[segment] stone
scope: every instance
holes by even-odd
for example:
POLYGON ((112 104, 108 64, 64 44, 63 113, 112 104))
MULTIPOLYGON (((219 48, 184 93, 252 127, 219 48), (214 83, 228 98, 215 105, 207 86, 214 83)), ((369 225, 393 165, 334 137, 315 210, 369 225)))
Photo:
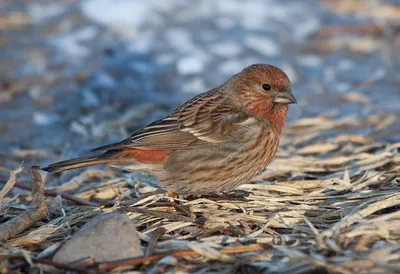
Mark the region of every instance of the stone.
POLYGON ((102 261, 108 261, 121 259, 129 257, 133 257, 142 256, 143 254, 138 233, 134 224, 125 214, 115 213, 110 214, 101 214, 95 217, 87 223, 63 245, 53 258, 54 262, 65 263, 69 263, 87 257, 93 257, 97 262, 102 261))

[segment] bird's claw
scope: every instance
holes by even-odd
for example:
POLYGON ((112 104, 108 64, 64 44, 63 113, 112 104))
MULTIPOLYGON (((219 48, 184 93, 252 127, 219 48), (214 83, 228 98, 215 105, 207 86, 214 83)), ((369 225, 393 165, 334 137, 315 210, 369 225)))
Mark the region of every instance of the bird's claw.
POLYGON ((246 198, 250 196, 250 195, 254 195, 254 193, 250 191, 240 190, 234 190, 227 193, 222 193, 225 197, 226 199, 231 200, 237 200, 246 201, 246 198))

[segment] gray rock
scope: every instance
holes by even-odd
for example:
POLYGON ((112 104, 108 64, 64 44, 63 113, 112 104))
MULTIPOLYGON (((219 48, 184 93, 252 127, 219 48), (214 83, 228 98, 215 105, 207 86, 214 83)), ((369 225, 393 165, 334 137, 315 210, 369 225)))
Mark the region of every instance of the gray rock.
POLYGON ((71 239, 66 242, 56 254, 52 260, 62 263, 69 263, 87 257, 91 257, 98 261, 103 261, 116 260, 131 257, 142 256, 143 252, 140 243, 140 239, 134 224, 125 214, 102 214, 97 216, 83 226, 71 239))

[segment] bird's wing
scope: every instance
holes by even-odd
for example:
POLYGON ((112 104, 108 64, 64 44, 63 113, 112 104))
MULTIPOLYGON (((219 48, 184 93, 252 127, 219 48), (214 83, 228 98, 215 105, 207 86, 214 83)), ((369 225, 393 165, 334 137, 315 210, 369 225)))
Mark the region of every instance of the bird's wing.
POLYGON ((198 140, 205 142, 214 143, 224 142, 234 137, 232 131, 234 127, 250 118, 247 115, 229 103, 229 99, 224 94, 220 94, 217 89, 198 95, 177 109, 170 115, 164 118, 154 122, 137 131, 130 137, 121 142, 97 148, 92 151, 103 150, 114 150, 130 148, 135 149, 177 149, 185 147, 198 140))

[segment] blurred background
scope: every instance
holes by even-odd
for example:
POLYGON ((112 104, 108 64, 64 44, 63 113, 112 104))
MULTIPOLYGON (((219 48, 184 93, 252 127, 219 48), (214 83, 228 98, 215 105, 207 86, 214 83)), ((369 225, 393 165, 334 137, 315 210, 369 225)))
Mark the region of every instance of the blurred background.
POLYGON ((186 100, 220 84, 245 67, 254 63, 268 63, 278 66, 289 75, 298 104, 290 107, 288 121, 323 114, 338 117, 365 117, 372 114, 387 113, 385 122, 391 125, 386 133, 371 130, 362 134, 367 135, 380 134, 389 140, 400 140, 400 88, 400 4, 398 0, 256 0, 246 1, 224 0, 217 1, 151 0, 104 0, 14 1, 0 0, 0 172, 5 172, 25 161, 24 165, 41 164, 87 154, 90 148, 125 138, 138 128, 165 115, 186 100))

